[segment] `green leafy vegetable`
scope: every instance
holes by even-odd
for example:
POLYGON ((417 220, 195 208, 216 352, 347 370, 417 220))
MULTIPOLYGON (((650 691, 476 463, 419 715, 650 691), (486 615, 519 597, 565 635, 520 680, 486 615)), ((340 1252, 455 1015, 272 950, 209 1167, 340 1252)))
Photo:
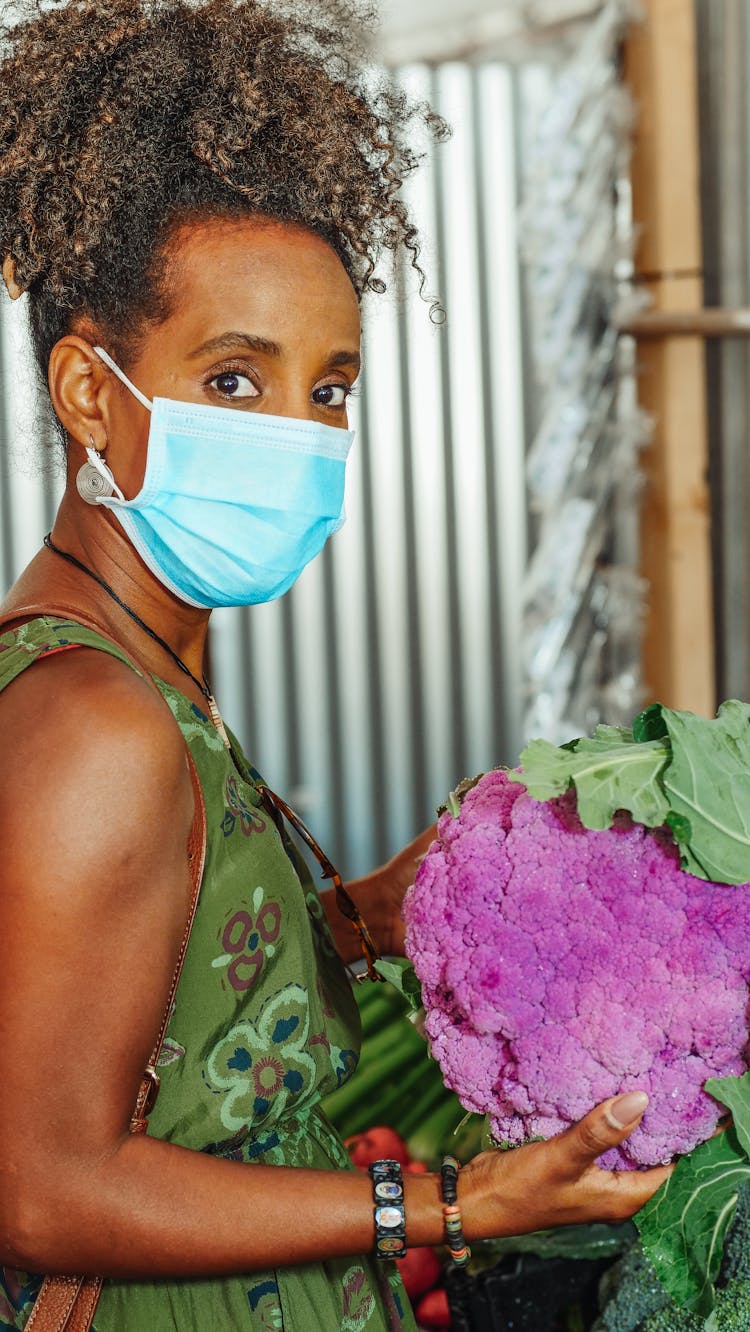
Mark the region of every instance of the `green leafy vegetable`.
POLYGON ((391 961, 377 960, 375 967, 379 974, 395 988, 399 991, 406 1001, 410 1009, 414 1012, 418 1011, 422 1006, 422 995, 421 986, 412 963, 406 959, 395 959, 391 961))
POLYGON ((645 709, 633 722, 633 737, 637 743, 666 738, 668 733, 663 716, 663 709, 661 704, 655 703, 645 709))
POLYGON ((670 811, 670 805, 660 778, 670 759, 670 747, 662 740, 635 743, 631 732, 618 728, 599 726, 592 739, 578 740, 573 751, 556 747, 543 740, 533 740, 521 756, 521 773, 510 773, 512 780, 522 782, 535 800, 544 801, 563 794, 572 783, 576 790, 578 813, 585 827, 595 830, 610 828, 617 810, 629 811, 634 820, 649 827, 658 827, 664 824, 670 811))
POLYGON ((531 1253, 544 1258, 566 1257, 573 1259, 593 1260, 617 1256, 633 1243, 634 1233, 631 1222, 617 1225, 598 1223, 583 1225, 571 1225, 549 1230, 481 1242, 481 1250, 473 1248, 474 1256, 479 1251, 483 1259, 494 1262, 503 1255, 517 1253, 531 1253))
POLYGON ((521 771, 510 773, 511 780, 523 783, 532 797, 542 802, 562 795, 572 785, 575 789, 578 814, 585 828, 601 831, 611 827, 617 811, 627 811, 636 822, 648 827, 668 826, 680 850, 683 868, 700 878, 734 885, 750 882, 750 705, 732 699, 722 705, 715 720, 707 720, 685 711, 673 711, 659 704, 652 705, 635 720, 632 730, 599 725, 592 739, 585 738, 557 747, 543 740, 533 740, 521 755, 521 771))
POLYGON ((672 758, 663 779, 671 810, 689 820, 689 841, 677 838, 683 858, 683 868, 700 877, 720 882, 738 884, 750 881, 750 705, 732 699, 722 705, 715 720, 708 721, 687 712, 675 712, 663 707, 662 714, 671 740, 672 758))
POLYGON ((653 1264, 662 1283, 677 1303, 705 1318, 709 1317, 715 1301, 714 1283, 720 1269, 726 1235, 735 1213, 740 1185, 750 1181, 750 1076, 750 1072, 744 1076, 708 1080, 706 1090, 732 1112, 734 1125, 697 1148, 678 1162, 671 1177, 635 1217, 645 1252, 653 1264))
POLYGON ((728 1108, 732 1115, 734 1129, 741 1145, 750 1160, 750 1072, 740 1077, 730 1076, 719 1079, 709 1079, 705 1084, 706 1092, 728 1108))
POLYGON ((437 809, 438 815, 448 811, 454 819, 459 817, 464 796, 479 782, 481 775, 478 775, 472 778, 465 778, 460 781, 455 789, 449 795, 445 803, 437 809))
POLYGON ((665 1288, 677 1303, 704 1317, 708 1317, 715 1303, 714 1283, 720 1268, 725 1238, 735 1212, 739 1186, 750 1179, 750 1163, 734 1131, 730 1129, 700 1146, 679 1161, 671 1177, 635 1218, 645 1250, 665 1288))

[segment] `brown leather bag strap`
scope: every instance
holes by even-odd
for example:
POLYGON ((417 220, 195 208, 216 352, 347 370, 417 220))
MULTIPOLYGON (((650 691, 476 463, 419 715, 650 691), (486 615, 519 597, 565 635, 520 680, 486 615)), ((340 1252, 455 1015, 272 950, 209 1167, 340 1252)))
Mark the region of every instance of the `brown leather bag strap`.
POLYGON ((99 1277, 76 1277, 56 1276, 45 1278, 26 1326, 26 1332, 89 1332, 91 1327, 103 1284, 103 1279, 99 1277))
POLYGON ((194 761, 186 744, 187 753, 194 798, 194 814, 188 841, 188 858, 191 880, 191 898, 184 931, 159 1032, 140 1087, 130 1125, 130 1132, 145 1132, 148 1126, 148 1115, 153 1107, 159 1087, 158 1062, 171 1015, 196 913, 205 863, 207 832, 205 804, 200 781, 194 761))
MULTIPOLYGON (((148 1115, 153 1107, 159 1087, 158 1061, 170 1019, 196 913, 205 863, 207 836, 205 804, 197 768, 185 741, 186 754, 193 792, 194 810, 187 848, 191 887, 191 896, 183 935, 170 986, 169 994, 154 1047, 140 1086, 129 1128, 134 1133, 144 1133, 148 1126, 148 1115)), ((102 1277, 52 1276, 44 1279, 26 1327, 28 1332, 89 1332, 103 1284, 102 1277)), ((92 630, 112 643, 153 688, 167 706, 162 694, 149 672, 111 636, 107 629, 91 617, 70 606, 31 604, 17 608, 11 613, 0 617, 0 631, 40 616, 62 616, 76 624, 92 630)))

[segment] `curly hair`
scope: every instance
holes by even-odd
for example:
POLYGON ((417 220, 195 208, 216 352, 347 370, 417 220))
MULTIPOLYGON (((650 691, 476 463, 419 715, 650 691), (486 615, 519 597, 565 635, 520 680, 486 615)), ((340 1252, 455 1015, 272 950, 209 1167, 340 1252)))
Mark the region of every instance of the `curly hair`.
POLYGON ((375 270, 381 254, 406 249, 420 276, 417 235, 399 190, 422 156, 413 146, 415 124, 426 125, 438 139, 447 132, 444 123, 424 106, 413 105, 388 79, 374 80, 362 34, 375 17, 365 0, 22 0, 13 7, 20 18, 0 27, 0 254, 9 290, 28 291, 33 344, 44 377, 52 347, 80 315, 90 316, 125 365, 135 355, 146 326, 169 315, 170 296, 165 257, 170 237, 184 222, 222 216, 259 215, 299 224, 322 236, 340 257, 360 298, 366 289, 384 290, 375 270))

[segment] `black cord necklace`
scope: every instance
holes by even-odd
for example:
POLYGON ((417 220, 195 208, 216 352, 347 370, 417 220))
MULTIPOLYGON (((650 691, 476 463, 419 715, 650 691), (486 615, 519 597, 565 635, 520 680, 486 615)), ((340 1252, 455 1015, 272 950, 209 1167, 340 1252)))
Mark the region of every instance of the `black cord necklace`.
POLYGON ((95 581, 120 608, 154 641, 168 654, 177 666, 194 684, 206 701, 211 719, 227 748, 232 748, 205 672, 199 680, 165 639, 146 623, 116 592, 103 577, 87 566, 75 556, 57 546, 49 533, 44 538, 44 546, 58 556, 62 558, 95 581))

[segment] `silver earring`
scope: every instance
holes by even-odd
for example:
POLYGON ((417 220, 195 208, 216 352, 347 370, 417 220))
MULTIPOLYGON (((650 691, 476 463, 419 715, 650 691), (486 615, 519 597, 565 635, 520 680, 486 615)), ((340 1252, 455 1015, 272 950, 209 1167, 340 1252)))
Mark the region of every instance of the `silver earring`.
POLYGON ((90 445, 86 450, 88 461, 82 465, 77 474, 76 483, 78 493, 85 502, 91 505, 97 504, 100 499, 106 499, 116 493, 121 497, 121 493, 109 468, 100 454, 94 446, 93 436, 90 436, 90 445))

